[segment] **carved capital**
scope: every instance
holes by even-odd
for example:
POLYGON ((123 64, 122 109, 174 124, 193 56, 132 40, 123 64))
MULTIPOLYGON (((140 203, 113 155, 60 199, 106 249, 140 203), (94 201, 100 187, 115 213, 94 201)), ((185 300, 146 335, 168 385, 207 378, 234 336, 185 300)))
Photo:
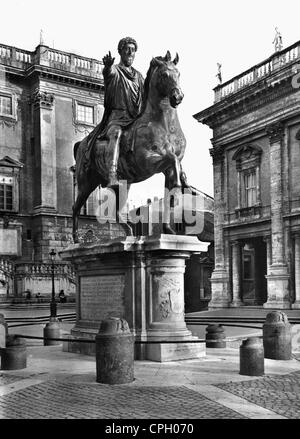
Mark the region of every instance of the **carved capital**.
POLYGON ((54 102, 54 95, 51 93, 46 92, 39 89, 36 89, 33 94, 32 97, 32 103, 34 104, 35 108, 41 108, 52 109, 54 102))
POLYGON ((221 162, 224 158, 224 147, 222 146, 217 146, 212 148, 209 150, 211 157, 212 155, 213 161, 215 163, 221 162))
POLYGON ((281 142, 284 136, 284 124, 281 122, 277 122, 266 127, 266 132, 269 137, 270 143, 271 144, 281 142))

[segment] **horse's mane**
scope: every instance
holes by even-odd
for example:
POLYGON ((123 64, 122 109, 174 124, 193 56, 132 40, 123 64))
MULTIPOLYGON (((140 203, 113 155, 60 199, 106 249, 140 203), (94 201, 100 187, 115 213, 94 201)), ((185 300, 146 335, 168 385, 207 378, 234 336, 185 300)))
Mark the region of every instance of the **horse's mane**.
POLYGON ((164 57, 158 56, 156 57, 155 57, 151 60, 149 68, 146 75, 146 78, 144 82, 144 89, 143 98, 142 109, 140 115, 142 115, 146 107, 146 105, 149 93, 149 87, 151 78, 154 70, 157 65, 156 60, 161 61, 165 61, 164 57))

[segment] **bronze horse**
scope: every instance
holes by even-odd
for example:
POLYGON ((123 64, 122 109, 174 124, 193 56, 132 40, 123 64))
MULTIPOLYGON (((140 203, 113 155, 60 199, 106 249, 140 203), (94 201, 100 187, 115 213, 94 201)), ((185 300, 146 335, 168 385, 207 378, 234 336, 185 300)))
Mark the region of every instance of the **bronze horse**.
MULTIPOLYGON (((132 235, 131 226, 122 220, 121 212, 127 200, 119 198, 123 184, 127 186, 127 194, 131 184, 143 181, 155 174, 162 172, 165 176, 165 189, 171 190, 176 187, 180 188, 189 187, 184 173, 181 166, 181 161, 184 155, 186 145, 186 141, 179 122, 176 108, 181 102, 184 96, 179 85, 179 73, 176 66, 179 60, 178 53, 172 62, 169 50, 165 57, 156 57, 152 59, 145 81, 143 108, 141 113, 133 123, 122 132, 118 170, 119 186, 115 188, 116 196, 116 211, 117 219, 125 230, 127 235, 132 235)), ((73 236, 74 242, 78 242, 78 214, 90 194, 99 186, 106 187, 108 183, 108 168, 106 164, 108 155, 108 141, 97 139, 87 158, 88 144, 88 136, 74 145, 74 155, 76 162, 76 175, 78 194, 73 207, 73 236)), ((169 215, 165 212, 163 228, 164 233, 175 233, 170 225, 169 215)))

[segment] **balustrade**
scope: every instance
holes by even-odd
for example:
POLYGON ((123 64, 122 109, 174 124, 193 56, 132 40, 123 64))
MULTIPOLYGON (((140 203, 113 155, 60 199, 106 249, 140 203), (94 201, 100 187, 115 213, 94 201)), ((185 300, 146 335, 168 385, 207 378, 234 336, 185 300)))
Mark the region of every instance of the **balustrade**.
POLYGON ((48 50, 48 59, 53 62, 56 62, 64 64, 70 64, 70 55, 67 54, 62 52, 52 50, 48 50))
POLYGON ((268 60, 261 63, 255 66, 242 74, 237 76, 231 80, 215 88, 215 103, 223 99, 245 87, 270 74, 275 70, 283 65, 291 63, 300 58, 300 41, 294 45, 278 53, 274 53, 268 60))
POLYGON ((87 74, 99 78, 102 74, 103 65, 100 61, 49 48, 46 46, 38 46, 34 52, 32 52, 0 44, 0 64, 6 64, 12 66, 27 68, 29 64, 35 64, 48 65, 57 69, 68 70, 71 72, 75 72, 87 74), (45 64, 45 59, 48 60, 45 64))
POLYGON ((7 275, 11 276, 13 273, 14 267, 12 262, 8 260, 4 259, 0 259, 0 271, 6 275, 7 275))

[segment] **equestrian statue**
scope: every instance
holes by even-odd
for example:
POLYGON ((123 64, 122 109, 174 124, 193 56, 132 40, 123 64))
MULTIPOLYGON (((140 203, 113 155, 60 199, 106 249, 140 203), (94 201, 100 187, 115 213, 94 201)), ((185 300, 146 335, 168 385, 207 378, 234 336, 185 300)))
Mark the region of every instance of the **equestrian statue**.
MULTIPOLYGON (((75 171, 77 183, 77 197, 73 207, 73 240, 78 243, 78 216, 82 207, 91 193, 99 186, 114 189, 116 196, 116 218, 128 235, 132 235, 131 226, 122 220, 122 210, 128 200, 119 194, 128 193, 131 184, 143 181, 158 173, 165 174, 165 188, 170 191, 175 188, 189 188, 181 163, 185 151, 186 140, 179 123, 176 107, 181 103, 184 96, 179 84, 179 72, 176 66, 179 60, 178 53, 172 61, 169 50, 164 57, 159 56, 152 59, 145 79, 132 65, 137 47, 136 41, 129 36, 119 41, 118 50, 121 58, 116 66, 110 52, 103 58, 104 98, 104 112, 102 120, 88 136, 74 145, 75 171)), ((170 217, 167 212, 164 214, 163 233, 175 233, 170 224, 170 217)))

